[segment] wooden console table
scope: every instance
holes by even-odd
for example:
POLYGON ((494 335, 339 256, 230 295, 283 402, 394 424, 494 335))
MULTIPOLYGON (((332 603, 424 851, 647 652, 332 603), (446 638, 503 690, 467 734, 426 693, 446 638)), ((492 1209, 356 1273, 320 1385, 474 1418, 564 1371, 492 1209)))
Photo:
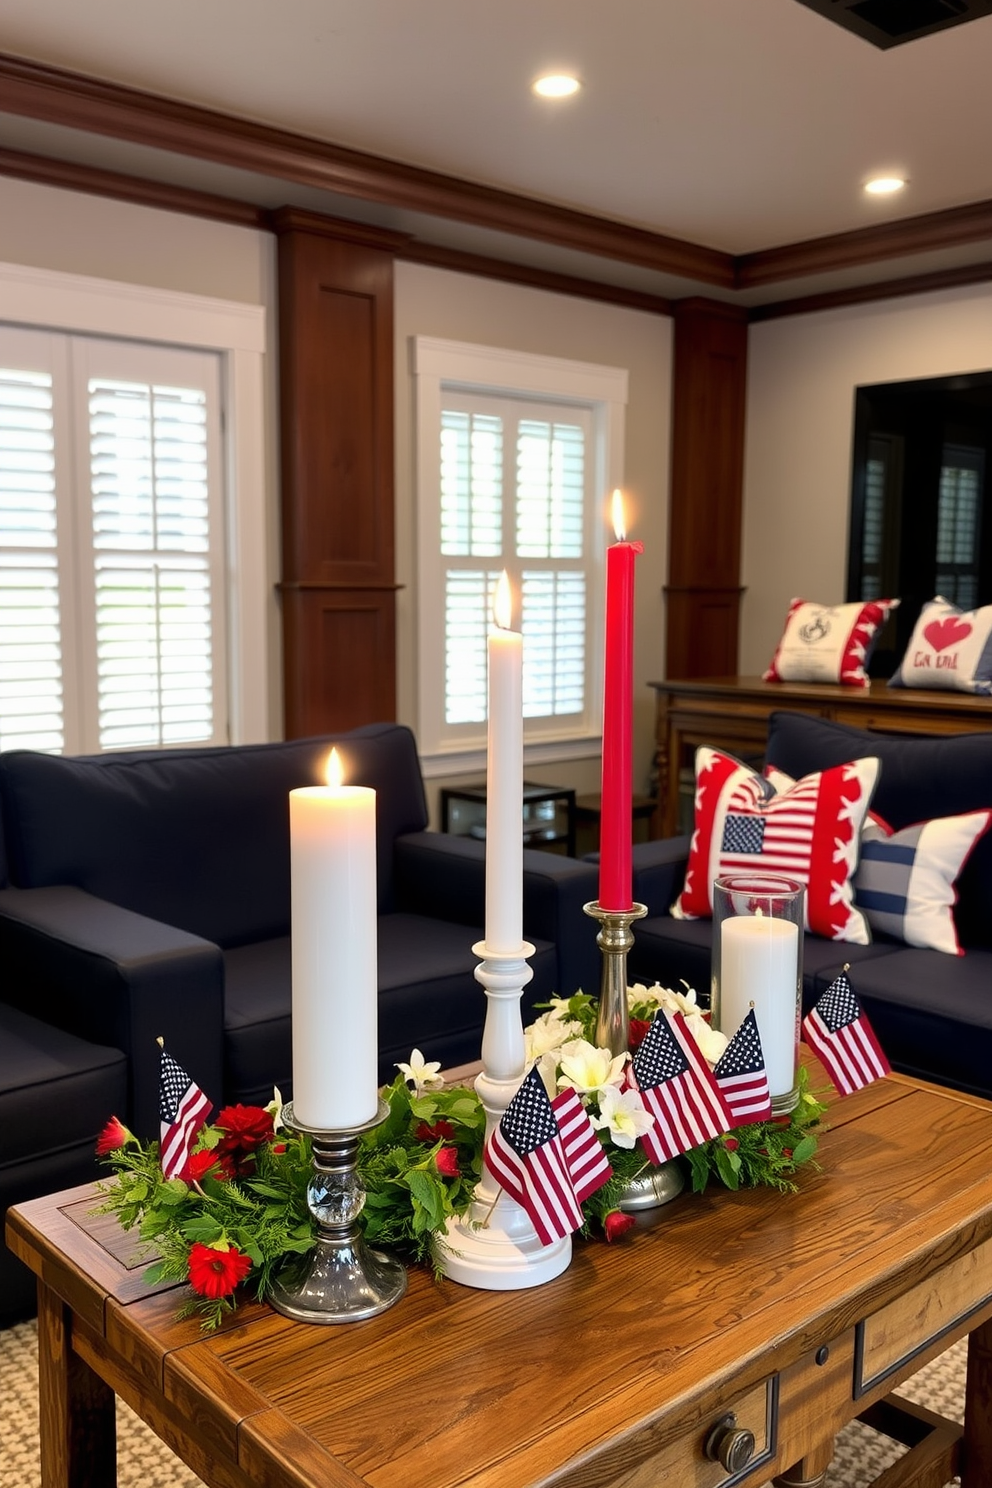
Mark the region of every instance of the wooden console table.
MULTIPOLYGON (((327 1328, 294 1322, 249 1301, 215 1335, 174 1317, 184 1289, 145 1283, 139 1242, 94 1210, 93 1187, 26 1202, 8 1211, 8 1244, 38 1275, 43 1488, 113 1488, 115 1481, 114 1393, 121 1397, 213 1488, 722 1488, 821 1483, 838 1429, 859 1416, 913 1447, 875 1488, 934 1488, 959 1470, 964 1488, 989 1488, 992 1469, 992 1104, 893 1075, 831 1106, 818 1171, 803 1169, 797 1194, 713 1189, 676 1198, 651 1229, 635 1230, 618 1245, 577 1242, 569 1270, 549 1284, 516 1294, 476 1291, 414 1269, 406 1296, 394 1309, 368 1321, 327 1328), (890 1394, 903 1381, 965 1334, 969 1350, 964 1428, 890 1394), (733 1465, 707 1457, 707 1445, 721 1453, 735 1448, 733 1465)), ((826 1079, 811 1060, 814 1088, 826 1079)))
POLYGON ((764 753, 769 714, 783 708, 865 729, 904 734, 954 734, 992 728, 992 699, 963 693, 889 688, 885 680, 875 680, 868 689, 823 684, 767 683, 754 676, 650 682, 656 693, 656 762, 658 774, 658 807, 653 826, 653 836, 671 836, 679 830, 678 772, 691 763, 696 747, 710 744, 740 756, 764 753))

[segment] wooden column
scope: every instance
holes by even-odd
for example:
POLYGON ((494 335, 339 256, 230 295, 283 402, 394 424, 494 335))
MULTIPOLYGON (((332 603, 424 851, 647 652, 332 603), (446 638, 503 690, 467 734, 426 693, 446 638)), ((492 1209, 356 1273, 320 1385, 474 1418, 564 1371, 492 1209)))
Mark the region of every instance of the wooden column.
POLYGON ((671 679, 735 675, 738 669, 741 521, 746 378, 747 311, 737 307, 693 297, 674 305, 674 374, 672 432, 672 463, 667 620, 666 673, 671 679))
POLYGON ((291 738, 395 718, 393 267, 395 250, 406 240, 403 236, 286 207, 273 216, 279 241, 280 380, 282 459, 282 584, 286 736, 291 738))

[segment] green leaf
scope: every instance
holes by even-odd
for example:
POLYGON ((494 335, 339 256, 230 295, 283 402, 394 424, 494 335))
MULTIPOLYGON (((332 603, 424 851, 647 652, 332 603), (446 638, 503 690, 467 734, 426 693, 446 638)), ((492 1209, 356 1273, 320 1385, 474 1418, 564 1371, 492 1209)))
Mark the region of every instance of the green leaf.
POLYGON ((224 1228, 212 1216, 204 1215, 192 1218, 184 1222, 180 1227, 182 1234, 192 1243, 197 1242, 211 1247, 224 1236, 224 1228))
POLYGON ((143 1280, 149 1284, 153 1285, 166 1278, 166 1272, 168 1268, 168 1262, 165 1260, 158 1260, 149 1266, 145 1271, 143 1275, 143 1280))
POLYGON ((798 1166, 808 1161, 814 1156, 818 1145, 816 1137, 812 1135, 806 1135, 794 1148, 792 1156, 793 1163, 798 1166))
POLYGON ((440 1179, 421 1169, 412 1169, 407 1175, 407 1183, 416 1206, 420 1206, 424 1216, 417 1214, 415 1207, 414 1221, 415 1229, 423 1228, 425 1223, 431 1230, 441 1228, 446 1218, 444 1186, 440 1179))
POLYGON ((735 1191, 739 1188, 740 1181, 741 1161, 736 1152, 730 1152, 722 1142, 715 1142, 714 1147, 714 1157, 718 1175, 728 1188, 735 1191))

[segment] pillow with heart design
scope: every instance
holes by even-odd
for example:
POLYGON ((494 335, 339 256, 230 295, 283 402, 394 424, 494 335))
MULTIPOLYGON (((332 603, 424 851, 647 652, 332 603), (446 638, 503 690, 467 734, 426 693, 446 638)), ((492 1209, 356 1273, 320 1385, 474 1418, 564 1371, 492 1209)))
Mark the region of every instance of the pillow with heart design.
POLYGON ((890 686, 932 689, 942 689, 984 694, 992 694, 992 605, 965 612, 950 601, 938 596, 923 606, 905 653, 896 672, 890 680, 890 686))

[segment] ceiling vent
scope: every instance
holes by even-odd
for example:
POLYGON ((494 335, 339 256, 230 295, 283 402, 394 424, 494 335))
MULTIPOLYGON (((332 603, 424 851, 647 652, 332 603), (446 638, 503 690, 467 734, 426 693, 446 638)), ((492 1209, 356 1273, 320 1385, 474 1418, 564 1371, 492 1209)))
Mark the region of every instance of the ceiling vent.
POLYGON ((886 49, 992 14, 992 0, 798 0, 802 4, 879 48, 886 49))

